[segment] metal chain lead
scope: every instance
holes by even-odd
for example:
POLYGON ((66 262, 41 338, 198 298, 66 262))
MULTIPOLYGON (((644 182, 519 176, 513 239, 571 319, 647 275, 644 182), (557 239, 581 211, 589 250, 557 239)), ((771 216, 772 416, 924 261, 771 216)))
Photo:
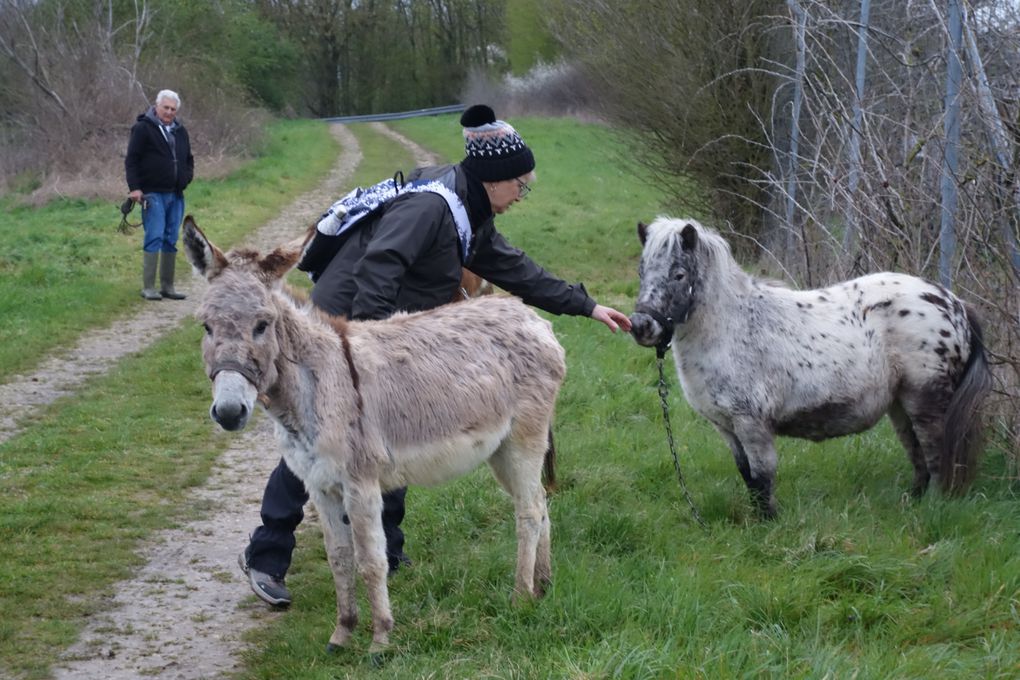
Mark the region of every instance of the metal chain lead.
POLYGON ((668 442, 680 486, 685 499, 689 506, 696 521, 702 528, 707 530, 707 525, 701 516, 690 495, 681 470, 672 432, 667 399, 668 389, 665 379, 663 364, 663 356, 661 352, 657 359, 657 364, 659 375, 658 393, 660 398, 668 442))

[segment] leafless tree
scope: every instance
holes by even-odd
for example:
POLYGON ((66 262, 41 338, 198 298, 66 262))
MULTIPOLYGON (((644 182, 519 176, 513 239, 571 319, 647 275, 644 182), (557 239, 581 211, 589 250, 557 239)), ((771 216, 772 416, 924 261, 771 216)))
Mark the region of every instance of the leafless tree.
MULTIPOLYGON (((746 255, 758 254, 761 268, 778 271, 796 285, 818 286, 864 272, 892 269, 939 280, 941 189, 944 170, 947 63, 951 42, 944 0, 871 0, 869 19, 862 25, 861 0, 719 0, 710 4, 683 0, 654 0, 639 11, 629 2, 562 0, 556 28, 574 56, 602 86, 605 113, 611 121, 634 131, 635 156, 675 186, 678 206, 727 228, 746 255), (858 69, 858 51, 863 46, 864 74, 858 69)), ((996 425, 1016 456, 1020 451, 1020 256, 1017 252, 1019 207, 1016 170, 1020 157, 1020 22, 1015 2, 986 0, 969 4, 965 23, 958 169, 947 178, 959 201, 953 215, 956 250, 947 254, 952 286, 981 309, 996 374, 996 425)))

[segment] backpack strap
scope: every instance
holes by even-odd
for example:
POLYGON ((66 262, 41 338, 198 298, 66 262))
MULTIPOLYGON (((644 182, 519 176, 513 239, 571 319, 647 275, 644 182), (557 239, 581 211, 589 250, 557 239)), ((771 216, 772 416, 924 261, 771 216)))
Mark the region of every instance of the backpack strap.
POLYGON ((368 188, 356 188, 332 205, 317 223, 317 231, 327 236, 338 236, 346 232, 361 220, 402 194, 428 192, 437 194, 445 200, 454 219, 458 233, 462 262, 467 261, 470 251, 472 236, 472 229, 466 208, 455 190, 456 172, 452 166, 449 171, 437 178, 429 180, 417 180, 407 183, 403 182, 403 174, 398 171, 393 178, 382 181, 368 188))

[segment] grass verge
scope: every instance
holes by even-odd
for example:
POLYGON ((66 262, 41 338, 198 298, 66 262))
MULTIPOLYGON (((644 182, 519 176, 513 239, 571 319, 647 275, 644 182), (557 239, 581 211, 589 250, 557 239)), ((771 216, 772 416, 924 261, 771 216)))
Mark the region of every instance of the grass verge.
MULTIPOLYGON (((212 464, 229 440, 213 430, 207 416, 208 387, 199 356, 200 330, 193 321, 142 352, 123 361, 107 375, 90 379, 77 394, 54 403, 20 435, 0 445, 0 592, 0 667, 19 677, 46 678, 58 651, 73 643, 87 616, 109 605, 113 583, 130 576, 139 563, 138 546, 155 531, 201 515, 204 509, 187 505, 188 490, 204 482, 212 464)), ((58 343, 40 335, 59 325, 61 337, 70 340, 84 327, 107 322, 139 301, 135 279, 109 263, 136 259, 137 238, 117 235, 103 205, 62 202, 33 211, 5 206, 4 218, 17 217, 19 226, 15 233, 2 232, 20 259, 43 259, 16 265, 21 283, 4 281, 5 290, 22 298, 19 313, 25 315, 30 341, 43 346, 24 349, 36 359, 58 343), (67 303, 54 310, 48 300, 32 300, 24 285, 25 271, 47 264, 44 245, 60 239, 52 233, 33 238, 30 228, 75 214, 78 248, 87 255, 73 272, 54 284, 53 299, 70 300, 92 280, 101 281, 106 296, 89 302, 90 314, 75 315, 67 303)), ((217 243, 228 246, 271 216, 331 168, 338 146, 322 123, 290 122, 274 125, 265 154, 223 181, 199 183, 188 195, 189 207, 207 227, 213 227, 217 243)), ((3 364, 5 376, 30 361, 3 364)))
MULTIPOLYGON (((554 586, 544 601, 510 607, 515 544, 511 503, 484 469, 439 489, 411 489, 405 528, 415 565, 391 579, 395 648, 381 670, 369 664, 367 625, 361 626, 352 649, 332 657, 323 652, 335 618, 333 588, 317 528, 306 522, 288 581, 297 601, 279 621, 254 632, 243 678, 461 678, 912 677, 1003 678, 1020 676, 1020 512, 1013 489, 1001 479, 1002 459, 988 459, 974 492, 960 500, 906 500, 911 468, 888 427, 822 445, 780 440, 779 521, 764 524, 754 518, 735 467, 719 436, 686 408, 671 373, 673 422, 689 484, 710 529, 700 531, 683 504, 664 439, 657 397, 654 354, 586 319, 554 317, 555 331, 568 352, 568 377, 559 401, 556 431, 562 487, 552 499, 554 586)), ((59 402, 42 422, 0 448, 0 609, 0 667, 40 678, 117 578, 131 574, 139 541, 156 529, 200 512, 183 504, 188 487, 201 483, 225 439, 211 432, 205 412, 208 396, 198 353, 199 330, 190 326, 88 386, 78 399, 59 402), (149 418, 145 405, 173 393, 173 419, 149 418)), ((649 185, 604 162, 612 142, 603 130, 566 121, 514 120, 537 154, 539 177, 533 194, 498 221, 502 231, 555 274, 584 282, 597 298, 628 311, 636 289, 637 244, 632 222, 658 213, 659 198, 649 185)), ((459 129, 454 116, 400 124, 400 131, 456 160, 460 156, 459 129)), ((358 127, 366 162, 354 182, 366 185, 394 172, 395 148, 358 127)))
MULTIPOLYGON (((19 207, 10 197, 0 200, 0 319, 0 382, 29 369, 56 349, 71 344, 84 329, 104 326, 146 303, 139 297, 141 262, 141 228, 123 236, 116 229, 120 216, 117 206, 96 201, 58 200, 40 208, 19 207)), ((224 179, 212 181, 197 179, 185 193, 187 209, 202 224, 216 224, 215 240, 227 246, 275 214, 295 196, 320 179, 336 158, 337 146, 324 124, 314 122, 284 121, 272 125, 264 152, 224 179)), ((179 271, 187 272, 187 263, 179 262, 179 271)), ((138 209, 129 217, 140 220, 138 209)), ((201 178, 201 157, 196 161, 201 178)))
MULTIPOLYGON (((407 549, 417 563, 391 578, 395 647, 382 670, 371 667, 366 602, 361 599, 363 625, 352 649, 331 657, 323 649, 335 622, 333 587, 317 529, 305 527, 288 581, 296 603, 278 623, 254 633, 244 678, 463 678, 1012 677, 1020 673, 1020 579, 1015 490, 997 478, 1004 461, 990 458, 975 491, 962 500, 905 498, 912 471, 889 426, 821 445, 780 440, 780 520, 766 524, 755 519, 730 455, 719 436, 685 405, 669 365, 674 427, 690 488, 710 528, 705 533, 692 521, 679 490, 662 429, 654 354, 583 319, 554 317, 555 331, 568 353, 568 376, 559 400, 556 430, 561 486, 551 503, 555 586, 542 602, 510 606, 515 548, 512 505, 485 469, 438 489, 412 489, 408 495, 407 549)), ((652 187, 604 160, 617 151, 605 130, 568 121, 514 120, 536 154, 539 178, 532 195, 499 220, 500 230, 552 271, 570 280, 583 279, 596 298, 629 310, 636 291, 637 242, 632 224, 658 213, 659 198, 652 187)), ((455 161, 462 154, 455 116, 399 122, 400 131, 455 161)))

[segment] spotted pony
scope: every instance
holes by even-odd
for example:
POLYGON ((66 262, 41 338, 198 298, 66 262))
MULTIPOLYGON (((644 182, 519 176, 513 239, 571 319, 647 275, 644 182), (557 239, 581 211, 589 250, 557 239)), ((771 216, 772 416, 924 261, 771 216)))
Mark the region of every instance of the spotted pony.
POLYGON ((772 518, 777 511, 773 488, 777 466, 775 435, 821 440, 868 430, 887 412, 914 468, 913 494, 922 495, 932 481, 948 493, 963 491, 972 478, 979 446, 979 407, 991 384, 980 327, 971 309, 945 288, 916 277, 885 271, 814 290, 795 290, 749 276, 733 259, 728 243, 718 234, 692 220, 660 217, 648 225, 637 225, 643 248, 639 271, 640 289, 632 321, 634 339, 643 346, 663 346, 671 340, 675 364, 684 393, 692 407, 713 424, 728 444, 759 513, 772 518))

